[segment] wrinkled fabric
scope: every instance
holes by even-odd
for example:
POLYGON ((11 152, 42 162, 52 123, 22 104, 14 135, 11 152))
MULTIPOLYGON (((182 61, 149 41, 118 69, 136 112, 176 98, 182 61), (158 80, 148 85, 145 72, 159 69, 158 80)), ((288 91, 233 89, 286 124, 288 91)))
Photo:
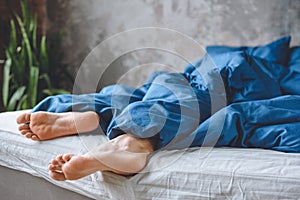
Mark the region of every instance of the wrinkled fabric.
POLYGON ((187 66, 184 73, 155 72, 145 83, 141 88, 135 88, 123 85, 108 86, 98 93, 77 95, 61 95, 49 97, 42 101, 34 108, 33 112, 39 111, 58 112, 77 111, 81 112, 91 110, 97 112, 100 118, 100 126, 110 140, 124 133, 129 133, 141 138, 159 137, 157 149, 173 149, 197 146, 221 146, 244 147, 257 147, 287 152, 300 152, 300 139, 298 130, 300 130, 300 91, 299 87, 300 81, 299 75, 300 59, 298 47, 289 48, 290 37, 285 37, 266 45, 254 47, 243 47, 211 46, 207 47, 207 54, 196 62, 187 66))
POLYGON ((215 88, 208 88, 209 85, 213 85, 216 89, 221 84, 225 85, 227 98, 229 103, 271 98, 282 95, 282 87, 280 84, 281 79, 288 73, 288 65, 290 37, 286 37, 264 46, 252 47, 239 47, 217 46, 211 46, 207 47, 207 55, 193 65, 188 66, 185 72, 189 78, 191 83, 200 90, 210 90, 211 92, 215 92, 215 88), (216 82, 212 74, 218 73, 222 76, 223 82, 216 82), (207 68, 208 65, 211 66, 209 70, 203 70, 203 68, 207 68))
POLYGON ((165 147, 178 133, 190 133, 197 128, 200 123, 209 117, 210 113, 210 97, 209 92, 200 92, 191 87, 188 81, 182 73, 155 72, 143 87, 139 89, 123 85, 115 85, 106 87, 99 93, 75 95, 63 95, 51 96, 45 99, 34 108, 32 112, 40 111, 57 112, 55 113, 73 111, 78 112, 89 111, 93 111, 97 112, 100 118, 100 126, 110 140, 124 133, 129 133, 141 138, 146 138, 155 137, 158 133, 160 140, 157 148, 165 147))
POLYGON ((287 70, 287 74, 280 80, 280 84, 282 89, 282 92, 285 94, 295 94, 300 95, 300 48, 299 46, 297 47, 290 48, 289 53, 289 58, 287 70))
POLYGON ((223 146, 240 147, 252 147, 270 149, 286 152, 300 152, 300 96, 296 95, 287 95, 265 100, 261 100, 238 103, 234 103, 224 108, 225 111, 225 118, 222 131, 219 133, 207 130, 211 121, 219 118, 224 114, 221 110, 199 126, 193 134, 195 138, 191 146, 198 146, 199 144, 203 144, 204 139, 206 139, 205 146, 209 146, 213 145, 219 147, 223 146), (219 138, 215 138, 216 134, 219 138))

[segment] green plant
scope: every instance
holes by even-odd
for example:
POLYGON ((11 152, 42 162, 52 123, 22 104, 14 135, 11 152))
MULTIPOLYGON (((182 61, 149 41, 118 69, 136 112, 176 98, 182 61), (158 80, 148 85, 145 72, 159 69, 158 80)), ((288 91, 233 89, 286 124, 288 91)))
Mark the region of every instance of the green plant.
POLYGON ((50 69, 51 60, 49 60, 47 45, 47 39, 45 35, 39 37, 37 31, 37 18, 35 14, 30 11, 27 1, 21 1, 22 18, 15 13, 16 24, 12 18, 10 21, 11 32, 10 33, 10 39, 6 51, 6 59, 3 71, 2 96, 2 100, 6 111, 32 108, 42 98, 46 95, 51 95, 65 93, 69 93, 66 90, 53 88, 51 81, 51 77, 56 77, 50 69))

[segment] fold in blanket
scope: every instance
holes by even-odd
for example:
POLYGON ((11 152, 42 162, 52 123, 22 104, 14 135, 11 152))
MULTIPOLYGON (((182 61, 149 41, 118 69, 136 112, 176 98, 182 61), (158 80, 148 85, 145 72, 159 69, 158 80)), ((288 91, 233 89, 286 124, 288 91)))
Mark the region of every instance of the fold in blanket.
POLYGON ((300 64, 299 47, 289 48, 290 37, 285 37, 272 43, 263 46, 251 47, 241 47, 211 46, 207 47, 207 55, 195 63, 188 65, 184 73, 154 72, 141 88, 135 88, 123 85, 114 85, 106 87, 98 93, 77 95, 61 95, 49 97, 38 104, 32 111, 66 112, 71 111, 86 111, 91 110, 97 112, 100 118, 100 126, 109 139, 125 133, 130 133, 141 138, 146 138, 158 136, 160 139, 155 149, 169 149, 184 148, 194 146, 221 146, 244 147, 255 147, 271 149, 287 152, 300 152, 300 121, 300 64))

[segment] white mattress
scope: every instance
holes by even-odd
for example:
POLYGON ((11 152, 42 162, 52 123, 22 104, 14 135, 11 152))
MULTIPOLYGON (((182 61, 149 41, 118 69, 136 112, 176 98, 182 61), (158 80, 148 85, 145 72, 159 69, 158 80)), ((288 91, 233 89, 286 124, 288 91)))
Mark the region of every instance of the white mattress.
POLYGON ((77 181, 58 182, 49 178, 47 168, 49 161, 58 154, 67 153, 82 154, 102 142, 106 141, 106 137, 99 135, 85 135, 65 137, 49 141, 37 142, 29 140, 18 133, 15 121, 16 116, 25 111, 0 113, 0 165, 9 168, 25 172, 42 178, 58 186, 94 199, 126 199, 130 200, 137 199, 300 199, 300 154, 290 154, 268 150, 256 149, 222 148, 196 148, 174 151, 163 151, 153 154, 146 168, 140 173, 132 177, 128 178, 110 173, 97 173, 77 181))

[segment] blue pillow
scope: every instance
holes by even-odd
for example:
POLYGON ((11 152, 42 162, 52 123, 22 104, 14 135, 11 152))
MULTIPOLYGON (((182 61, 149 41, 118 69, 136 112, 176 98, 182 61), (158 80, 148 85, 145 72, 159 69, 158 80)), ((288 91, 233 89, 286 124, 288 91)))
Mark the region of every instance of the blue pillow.
POLYGON ((283 94, 287 94, 300 95, 300 46, 298 46, 290 49, 289 57, 289 61, 287 71, 288 71, 286 75, 284 76, 280 82, 280 85, 282 89, 283 94))
POLYGON ((273 42, 263 46, 251 47, 246 47, 245 52, 249 55, 253 57, 257 57, 268 61, 274 63, 286 66, 288 64, 289 52, 291 36, 287 36, 277 40, 273 42))
POLYGON ((238 47, 222 46, 209 46, 205 49, 210 56, 214 56, 216 54, 228 53, 238 51, 243 51, 248 55, 252 57, 256 57, 275 63, 286 66, 288 64, 289 56, 289 52, 291 36, 286 36, 268 44, 260 46, 253 47, 245 46, 238 47))
POLYGON ((219 84, 224 84, 226 92, 228 103, 247 101, 252 100, 272 98, 281 95, 280 81, 287 72, 286 67, 289 54, 289 49, 290 37, 288 36, 266 45, 254 47, 247 47, 211 46, 207 47, 207 55, 199 62, 198 62, 193 72, 189 66, 189 76, 191 84, 201 90, 205 90, 211 92, 215 92, 214 88, 221 88, 219 84), (216 72, 221 74, 223 81, 223 83, 216 79, 216 72))

